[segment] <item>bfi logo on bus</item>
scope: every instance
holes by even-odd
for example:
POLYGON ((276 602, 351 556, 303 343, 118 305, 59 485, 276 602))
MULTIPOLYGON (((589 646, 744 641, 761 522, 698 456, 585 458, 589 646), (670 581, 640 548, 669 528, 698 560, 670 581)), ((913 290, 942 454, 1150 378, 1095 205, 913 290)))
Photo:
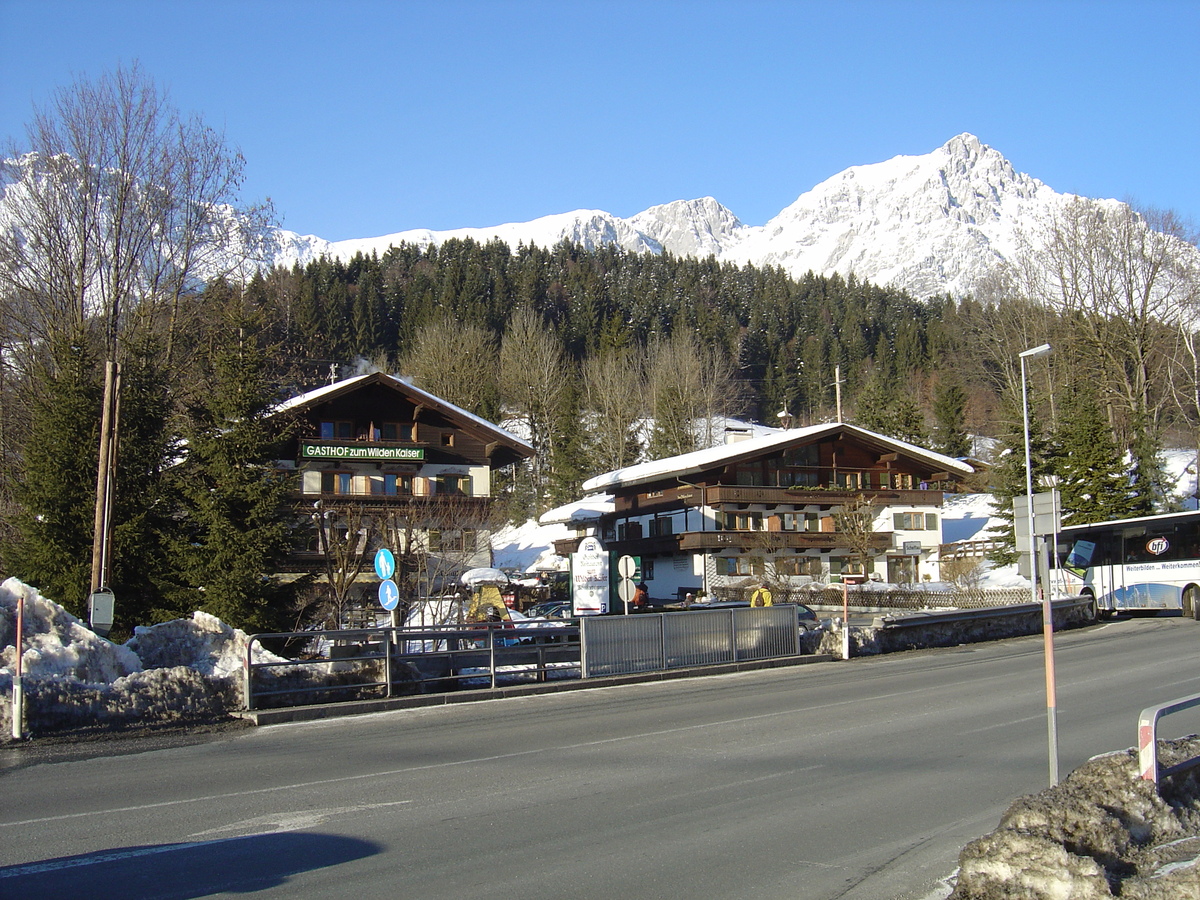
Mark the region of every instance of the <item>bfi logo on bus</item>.
POLYGON ((1167 551, 1170 545, 1168 540, 1163 537, 1157 537, 1147 542, 1146 546, 1147 552, 1155 556, 1161 555, 1167 551))

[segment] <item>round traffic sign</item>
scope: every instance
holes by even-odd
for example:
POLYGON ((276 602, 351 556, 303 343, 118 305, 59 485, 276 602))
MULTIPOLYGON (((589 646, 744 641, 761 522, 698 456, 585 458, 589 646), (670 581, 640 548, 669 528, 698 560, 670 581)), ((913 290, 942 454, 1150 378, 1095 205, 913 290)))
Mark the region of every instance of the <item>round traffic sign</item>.
POLYGON ((379 584, 378 593, 379 602, 384 609, 390 611, 396 609, 399 603, 399 593, 397 585, 392 580, 384 580, 379 584))
POLYGON ((390 579, 395 572, 395 560, 391 551, 386 548, 380 548, 375 555, 374 562, 375 572, 380 579, 390 579))
POLYGON ((634 557, 627 555, 622 555, 618 562, 618 572, 624 578, 633 578, 636 572, 637 563, 634 557))

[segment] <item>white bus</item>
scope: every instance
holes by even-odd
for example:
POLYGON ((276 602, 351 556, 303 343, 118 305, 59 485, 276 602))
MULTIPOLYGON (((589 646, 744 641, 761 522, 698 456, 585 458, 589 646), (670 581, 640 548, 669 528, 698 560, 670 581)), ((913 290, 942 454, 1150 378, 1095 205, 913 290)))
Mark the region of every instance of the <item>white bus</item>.
POLYGON ((1200 619, 1200 510, 1065 527, 1060 530, 1058 538, 1058 559, 1060 586, 1068 592, 1093 596, 1098 614, 1107 615, 1120 611, 1181 611, 1184 615, 1200 619))

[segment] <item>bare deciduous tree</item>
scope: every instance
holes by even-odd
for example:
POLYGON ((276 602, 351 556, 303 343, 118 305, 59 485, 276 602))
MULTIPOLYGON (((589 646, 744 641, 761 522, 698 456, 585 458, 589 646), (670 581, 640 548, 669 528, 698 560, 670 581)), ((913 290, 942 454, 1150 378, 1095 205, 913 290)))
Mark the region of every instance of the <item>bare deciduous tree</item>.
POLYGON ((100 325, 106 352, 114 359, 120 334, 143 322, 162 330, 168 363, 175 345, 181 297, 199 288, 202 280, 238 272, 247 252, 260 245, 270 219, 268 206, 248 207, 237 204, 244 168, 243 157, 198 118, 183 118, 153 81, 135 64, 90 82, 81 80, 55 93, 48 107, 35 111, 24 147, 12 147, 0 165, 0 185, 3 189, 3 222, 0 228, 0 282, 9 305, 7 311, 30 339, 41 342, 54 333, 78 333, 89 320, 100 325))
POLYGON ((638 455, 638 429, 645 416, 646 382, 645 363, 641 356, 629 348, 618 350, 609 350, 586 360, 583 369, 583 385, 584 405, 591 418, 592 425, 591 462, 594 473, 610 471, 635 463, 638 455))
POLYGON ((655 342, 648 350, 647 378, 650 411, 654 424, 649 455, 653 458, 663 458, 718 444, 724 436, 717 431, 717 424, 723 417, 741 412, 740 392, 732 363, 718 346, 702 347, 694 336, 681 330, 674 333, 669 339, 655 342))
POLYGON ((494 336, 482 326, 457 322, 448 317, 426 324, 416 334, 412 348, 401 362, 403 373, 412 377, 419 387, 484 418, 495 421, 497 410, 496 360, 497 350, 494 336))
POLYGON ((569 380, 561 342, 541 317, 527 307, 522 307, 513 315, 501 345, 499 364, 499 383, 502 402, 506 412, 505 422, 530 443, 536 452, 528 465, 539 514, 548 506, 550 476, 561 450, 563 415, 569 380))

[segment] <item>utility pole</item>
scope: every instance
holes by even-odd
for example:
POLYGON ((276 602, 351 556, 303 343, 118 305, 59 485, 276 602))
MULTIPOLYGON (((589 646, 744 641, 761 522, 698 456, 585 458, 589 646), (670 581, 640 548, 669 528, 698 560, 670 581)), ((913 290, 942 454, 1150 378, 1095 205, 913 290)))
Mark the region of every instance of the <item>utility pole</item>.
POLYGON ((119 410, 120 368, 118 364, 110 360, 105 363, 105 378, 97 474, 90 590, 93 594, 109 585, 110 565, 111 508, 114 496, 119 410))

